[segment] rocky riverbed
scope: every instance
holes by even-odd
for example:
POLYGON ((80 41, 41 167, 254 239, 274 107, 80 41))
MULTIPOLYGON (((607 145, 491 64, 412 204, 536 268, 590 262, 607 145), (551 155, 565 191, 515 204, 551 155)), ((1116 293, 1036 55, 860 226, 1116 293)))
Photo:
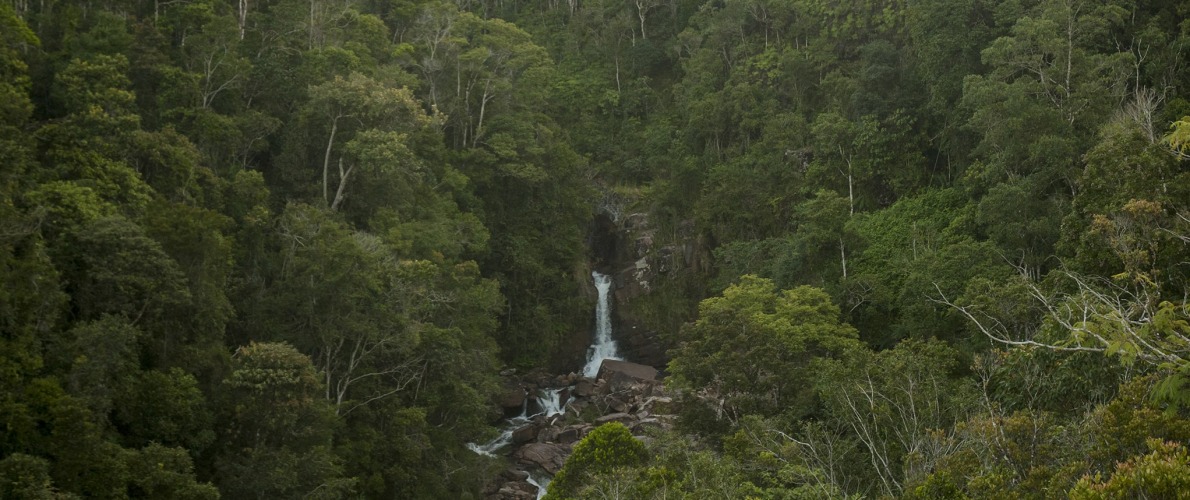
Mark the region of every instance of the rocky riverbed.
POLYGON ((483 492, 486 500, 538 499, 538 484, 548 484, 548 479, 560 470, 575 444, 596 427, 607 422, 621 422, 640 438, 651 428, 669 429, 673 424, 672 403, 654 367, 623 361, 605 360, 595 378, 587 378, 578 373, 556 376, 541 374, 507 378, 506 391, 500 402, 509 416, 525 412, 534 416, 510 421, 518 423, 507 438, 509 442, 494 452, 510 458, 509 467, 489 482, 483 492), (553 406, 554 390, 558 409, 544 410, 553 406))

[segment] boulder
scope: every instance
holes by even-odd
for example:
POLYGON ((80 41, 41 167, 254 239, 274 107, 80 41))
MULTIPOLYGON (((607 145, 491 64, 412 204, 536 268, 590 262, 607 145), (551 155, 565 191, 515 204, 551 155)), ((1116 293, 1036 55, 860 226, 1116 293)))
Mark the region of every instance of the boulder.
POLYGON ((624 361, 608 359, 602 362, 597 378, 598 379, 611 381, 615 377, 619 377, 626 378, 633 381, 646 382, 655 381, 658 373, 657 369, 651 366, 624 361))
POLYGON ((620 412, 621 413, 612 413, 599 417, 594 421, 598 425, 614 421, 628 424, 634 421, 636 418, 629 414, 620 412))
POLYGON ((564 428, 555 436, 555 441, 562 444, 571 444, 580 440, 590 431, 591 427, 584 425, 576 425, 564 428))
POLYGON ((537 438, 539 431, 539 427, 536 425, 530 424, 515 430, 512 435, 512 440, 514 444, 521 444, 533 441, 537 438))
POLYGON ((542 443, 559 442, 558 437, 561 431, 560 427, 551 426, 542 428, 537 432, 536 439, 537 442, 542 443))
MULTIPOLYGON (((500 490, 509 486, 513 483, 524 482, 529 478, 529 474, 525 471, 514 468, 508 468, 490 480, 484 485, 482 492, 489 496, 485 498, 492 498, 490 495, 494 495, 500 490)), ((502 498, 500 495, 494 498, 502 498)))
POLYGON ((660 384, 656 379, 658 371, 651 366, 622 361, 605 360, 599 373, 599 381, 596 386, 595 392, 602 395, 626 392, 642 393, 644 386, 660 384))
POLYGON ((594 382, 590 379, 586 378, 582 378, 575 383, 573 393, 576 397, 590 397, 594 392, 594 382))
POLYGON ((560 403, 563 407, 565 409, 566 404, 572 396, 571 388, 567 387, 560 390, 559 395, 559 399, 560 403))
POLYGON ((550 443, 530 443, 516 450, 512 457, 519 462, 525 464, 537 465, 551 474, 556 474, 562 467, 566 458, 570 452, 570 446, 550 443))
POLYGON ((512 411, 520 412, 526 400, 526 393, 525 389, 518 385, 507 385, 499 397, 497 401, 500 407, 504 409, 506 413, 512 411))
POLYGON ((526 491, 529 489, 535 489, 532 485, 525 483, 514 483, 500 489, 494 498, 502 500, 531 500, 536 498, 536 491, 526 491))
POLYGON ((627 413, 629 408, 629 404, 616 396, 608 396, 604 401, 608 408, 614 412, 621 413, 627 413))

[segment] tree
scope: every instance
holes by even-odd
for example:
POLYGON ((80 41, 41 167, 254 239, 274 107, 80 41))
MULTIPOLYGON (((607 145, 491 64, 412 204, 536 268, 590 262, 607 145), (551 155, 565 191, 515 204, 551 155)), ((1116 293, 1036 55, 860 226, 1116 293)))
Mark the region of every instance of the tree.
POLYGON ((1133 458, 1118 464, 1115 471, 1106 479, 1100 476, 1087 476, 1080 480, 1068 494, 1073 499, 1142 498, 1174 498, 1183 495, 1190 487, 1190 455, 1183 444, 1174 442, 1163 442, 1155 439, 1148 442, 1151 453, 1133 458))
POLYGON ((1163 139, 1166 144, 1180 157, 1184 159, 1190 156, 1187 152, 1190 148, 1190 116, 1186 116, 1170 125, 1170 132, 1163 139))
POLYGON ((591 477, 609 473, 620 467, 631 467, 641 465, 648 457, 644 444, 632 436, 631 432, 621 422, 610 422, 602 425, 594 429, 575 446, 574 451, 567 459, 563 467, 550 483, 545 498, 559 500, 572 497, 578 490, 580 486, 591 477))
POLYGON ((375 236, 351 230, 324 210, 308 206, 290 205, 281 217, 277 236, 285 263, 274 290, 260 312, 268 322, 261 324, 271 338, 290 340, 310 354, 319 369, 325 399, 338 414, 375 400, 392 396, 419 381, 424 360, 416 353, 421 331, 406 314, 402 300, 408 297, 396 274, 401 264, 375 236), (356 394, 355 383, 372 379, 383 383, 369 385, 376 393, 356 394), (286 311, 278 316, 272 311, 286 311))
POLYGON ((154 445, 183 449, 196 455, 206 452, 216 439, 212 410, 195 377, 176 367, 167 371, 153 370, 144 370, 122 381, 121 391, 115 395, 112 422, 121 435, 121 441, 126 447, 139 448, 154 445))
POLYGON ((904 340, 893 349, 877 353, 864 349, 853 350, 841 359, 822 359, 815 363, 816 388, 830 417, 827 421, 843 429, 860 443, 870 467, 865 472, 872 478, 859 484, 875 484, 883 495, 900 495, 904 485, 928 474, 938 462, 962 445, 949 430, 964 419, 975 398, 973 387, 967 380, 952 378, 958 353, 940 341, 904 340))
POLYGON ((1046 313, 1046 323, 1023 331, 1010 327, 984 304, 955 304, 943 294, 939 302, 955 309, 991 340, 1008 345, 1040 347, 1062 351, 1097 352, 1117 356, 1126 367, 1138 362, 1163 369, 1181 368, 1190 362, 1190 322, 1187 318, 1186 305, 1182 299, 1163 300, 1160 286, 1149 269, 1156 239, 1142 235, 1156 226, 1150 219, 1161 216, 1160 204, 1135 200, 1127 205, 1128 217, 1115 223, 1105 217, 1098 221, 1102 231, 1108 232, 1125 265, 1124 272, 1110 278, 1064 271, 1055 273, 1046 288, 1027 280, 1020 284, 1023 294, 1046 313))
POLYGON ((322 156, 321 168, 322 174, 321 186, 323 202, 336 211, 346 199, 348 182, 356 168, 387 170, 391 172, 412 169, 410 154, 403 144, 406 140, 405 134, 430 125, 434 118, 424 112, 409 90, 404 88, 389 88, 377 81, 362 74, 353 72, 346 78, 336 76, 333 80, 310 88, 309 113, 330 123, 322 156), (332 163, 337 165, 338 178, 332 199, 330 175, 332 163), (348 155, 341 152, 335 157, 335 146, 345 142, 348 155))
POLYGON ((44 125, 39 132, 47 138, 41 157, 43 168, 38 173, 42 182, 62 180, 72 181, 91 189, 103 199, 119 206, 127 214, 140 214, 151 197, 151 189, 124 160, 130 135, 139 128, 140 119, 134 108, 135 96, 128 88, 130 83, 125 75, 128 63, 124 56, 99 55, 89 60, 75 59, 54 78, 53 97, 66 113, 62 120, 44 125))
POLYGON ((162 328, 172 321, 172 311, 190 302, 191 296, 176 262, 163 251, 160 244, 145 235, 142 228, 122 217, 97 218, 67 234, 59 251, 65 254, 55 259, 70 284, 67 290, 72 295, 72 304, 78 319, 97 319, 105 314, 120 315, 149 334, 141 338, 144 356, 163 364, 167 364, 182 346, 173 329, 162 328))
POLYGON ((698 319, 682 329, 679 346, 671 352, 670 370, 675 384, 697 394, 698 402, 714 411, 716 419, 724 419, 733 424, 746 415, 801 417, 814 410, 813 394, 801 381, 811 376, 811 362, 814 358, 838 356, 859 345, 855 329, 839 320, 839 310, 822 290, 806 286, 778 292, 772 280, 746 275, 723 292, 722 296, 705 299, 700 303, 698 319))
POLYGON ((42 458, 20 453, 14 453, 0 460, 0 493, 6 498, 25 500, 48 500, 73 498, 69 494, 65 494, 58 491, 53 487, 49 471, 49 462, 42 458))
POLYGON ((233 370, 223 382, 227 392, 222 405, 223 447, 218 464, 218 483, 223 494, 244 498, 332 498, 350 492, 354 481, 341 476, 340 465, 330 449, 332 432, 336 420, 330 404, 322 396, 320 377, 308 357, 284 343, 253 343, 239 349, 234 359, 233 370))
POLYGON ((129 488, 131 496, 150 498, 175 498, 181 500, 215 500, 220 498, 219 491, 211 484, 198 482, 195 477, 191 458, 183 448, 170 448, 153 442, 142 449, 126 452, 129 472, 131 479, 129 488))

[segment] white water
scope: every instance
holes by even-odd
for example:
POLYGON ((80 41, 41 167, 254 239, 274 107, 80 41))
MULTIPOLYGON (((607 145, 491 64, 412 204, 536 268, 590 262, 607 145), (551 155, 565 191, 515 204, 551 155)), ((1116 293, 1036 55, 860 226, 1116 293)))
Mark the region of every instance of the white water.
POLYGON ((503 428, 501 434, 494 439, 484 444, 470 443, 466 443, 466 447, 476 453, 492 457, 497 457, 500 450, 512 443, 512 434, 523 424, 529 421, 531 416, 527 414, 528 408, 528 398, 526 397, 520 414, 507 420, 507 422, 503 428))
POLYGON ((531 471, 528 477, 526 480, 528 483, 537 487, 538 491, 536 498, 540 500, 545 496, 548 486, 551 481, 551 477, 547 475, 541 475, 535 478, 534 475, 531 471))
POLYGON ((542 409, 541 414, 545 414, 546 418, 565 413, 565 405, 560 399, 561 389, 546 390, 541 392, 537 400, 542 409))
POLYGON ((587 363, 583 370, 583 376, 591 378, 596 377, 604 359, 620 360, 616 344, 612 337, 611 311, 609 305, 609 292, 612 282, 612 277, 593 271, 594 282, 599 294, 596 312, 596 336, 594 342, 588 351, 587 363))
POLYGON ((516 428, 511 428, 503 431, 500 436, 490 442, 482 444, 470 443, 466 444, 467 448, 478 454, 485 455, 491 457, 496 457, 499 450, 507 445, 511 444, 513 432, 516 428))

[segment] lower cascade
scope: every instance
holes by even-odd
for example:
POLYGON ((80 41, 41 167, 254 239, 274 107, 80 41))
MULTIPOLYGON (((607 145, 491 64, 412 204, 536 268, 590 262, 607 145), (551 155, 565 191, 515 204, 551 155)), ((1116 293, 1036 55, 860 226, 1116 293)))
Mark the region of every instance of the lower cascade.
POLYGON ((526 480, 526 482, 538 488, 536 499, 541 500, 545 495, 548 489, 548 487, 551 481, 551 477, 547 475, 541 474, 536 475, 531 472, 526 480))
POLYGON ((562 389, 550 389, 542 392, 538 399, 538 402, 542 409, 542 413, 546 418, 565 413, 565 405, 561 400, 562 389))
POLYGON ((590 378, 596 377, 602 363, 605 359, 622 360, 617 351, 617 346, 612 337, 611 309, 609 303, 609 293, 612 282, 612 277, 595 271, 592 275, 598 292, 598 300, 596 310, 596 333, 594 342, 588 350, 587 362, 582 372, 583 376, 590 378))
POLYGON ((586 362, 581 371, 558 375, 536 372, 521 376, 509 390, 502 406, 507 413, 519 409, 519 414, 504 420, 495 439, 485 443, 468 443, 467 447, 476 453, 496 458, 506 458, 512 463, 485 486, 484 498, 491 500, 526 500, 543 498, 554 475, 560 471, 574 446, 593 429, 608 422, 620 422, 638 436, 648 428, 668 428, 672 427, 671 401, 657 377, 658 371, 653 367, 623 361, 612 335, 610 295, 613 280, 610 276, 593 271, 593 282, 598 292, 594 339, 588 349, 586 362))

